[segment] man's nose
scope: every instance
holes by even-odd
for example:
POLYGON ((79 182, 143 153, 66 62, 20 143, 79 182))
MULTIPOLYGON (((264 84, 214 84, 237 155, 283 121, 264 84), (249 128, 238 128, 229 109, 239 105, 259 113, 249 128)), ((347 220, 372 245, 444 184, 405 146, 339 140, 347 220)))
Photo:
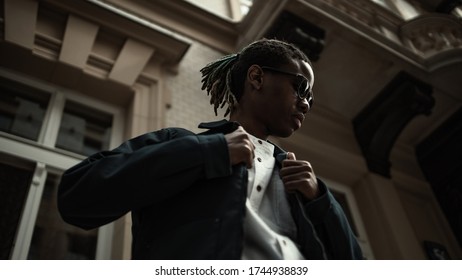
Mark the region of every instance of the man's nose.
POLYGON ((299 110, 304 114, 309 113, 307 112, 311 109, 309 104, 306 98, 302 98, 304 99, 299 100, 298 105, 299 110))

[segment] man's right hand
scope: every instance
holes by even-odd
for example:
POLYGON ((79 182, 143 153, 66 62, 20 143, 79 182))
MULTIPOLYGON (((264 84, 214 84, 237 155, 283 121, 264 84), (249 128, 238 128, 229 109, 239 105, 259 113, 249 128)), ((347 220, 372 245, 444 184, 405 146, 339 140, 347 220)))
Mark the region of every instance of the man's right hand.
POLYGON ((253 164, 254 152, 255 147, 251 141, 249 136, 242 126, 239 126, 234 132, 224 135, 227 142, 229 154, 231 165, 235 165, 241 163, 246 164, 247 168, 251 168, 253 164))

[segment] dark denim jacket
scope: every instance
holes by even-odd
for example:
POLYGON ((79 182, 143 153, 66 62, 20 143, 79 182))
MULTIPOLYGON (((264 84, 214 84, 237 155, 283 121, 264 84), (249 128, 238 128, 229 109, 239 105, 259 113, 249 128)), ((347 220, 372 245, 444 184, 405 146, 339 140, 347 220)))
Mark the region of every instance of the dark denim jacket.
MULTIPOLYGON (((133 240, 131 256, 135 259, 240 259, 243 241, 243 223, 247 190, 247 168, 243 165, 231 166, 224 134, 234 131, 239 124, 226 121, 200 124, 208 130, 200 135, 181 128, 169 128, 145 134, 127 141, 116 149, 95 154, 65 172, 60 183, 58 194, 58 206, 63 219, 67 222, 85 229, 91 229, 111 222, 131 211, 133 240)), ((290 195, 289 200, 297 229, 298 243, 302 252, 307 259, 362 259, 361 251, 342 210, 322 181, 318 180, 323 195, 314 201, 304 202, 299 195, 290 195)), ((286 152, 276 146, 275 155, 278 165, 286 156, 286 152)))

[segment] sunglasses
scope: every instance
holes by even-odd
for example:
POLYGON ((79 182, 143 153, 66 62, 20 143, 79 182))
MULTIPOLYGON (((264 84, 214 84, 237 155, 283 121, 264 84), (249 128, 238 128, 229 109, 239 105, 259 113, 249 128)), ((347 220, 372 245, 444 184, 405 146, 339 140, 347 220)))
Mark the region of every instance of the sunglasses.
POLYGON ((297 90, 297 94, 300 99, 307 99, 308 103, 311 109, 313 102, 313 94, 311 88, 311 86, 308 79, 303 76, 303 75, 286 71, 271 67, 266 66, 262 66, 260 67, 264 70, 268 70, 268 71, 282 74, 294 76, 296 78, 297 90))

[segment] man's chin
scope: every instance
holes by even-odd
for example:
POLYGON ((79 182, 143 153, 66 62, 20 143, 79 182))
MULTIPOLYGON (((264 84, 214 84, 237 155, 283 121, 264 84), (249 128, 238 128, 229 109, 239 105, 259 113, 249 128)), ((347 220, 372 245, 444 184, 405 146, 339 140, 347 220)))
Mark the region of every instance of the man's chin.
POLYGON ((277 134, 279 135, 274 135, 280 138, 287 138, 293 135, 293 133, 298 129, 292 129, 288 130, 280 131, 281 132, 277 134))

